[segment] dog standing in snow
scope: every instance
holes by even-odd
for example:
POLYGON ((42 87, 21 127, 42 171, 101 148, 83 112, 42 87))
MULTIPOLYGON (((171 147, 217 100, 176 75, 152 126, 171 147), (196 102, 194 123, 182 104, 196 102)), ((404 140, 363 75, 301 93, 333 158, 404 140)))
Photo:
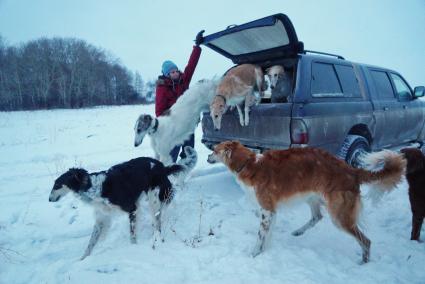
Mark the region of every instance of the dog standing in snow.
POLYGON ((425 157, 421 150, 414 148, 405 148, 401 150, 407 161, 406 174, 406 178, 409 185, 409 199, 411 207, 412 215, 412 221, 411 240, 420 241, 420 235, 421 229, 425 216, 425 157))
POLYGON ((304 198, 311 208, 312 217, 305 225, 292 233, 297 237, 314 226, 322 217, 320 210, 321 204, 326 204, 330 215, 336 225, 354 237, 362 248, 362 263, 369 262, 370 246, 371 242, 360 230, 357 225, 359 212, 361 208, 360 193, 360 185, 365 184, 375 185, 374 189, 381 192, 390 191, 399 183, 405 170, 406 162, 402 155, 394 152, 386 151, 370 154, 363 159, 371 170, 356 169, 323 150, 316 148, 296 148, 285 150, 271 150, 257 155, 237 141, 226 141, 215 146, 214 151, 208 158, 209 163, 223 162, 247 190, 254 192, 261 209, 261 223, 258 235, 258 239, 252 255, 256 256, 264 250, 276 212, 279 204, 288 202, 296 198, 304 198), (382 169, 377 170, 381 165, 382 169))
POLYGON ((49 202, 56 202, 68 193, 73 192, 84 202, 94 207, 96 220, 89 243, 81 260, 90 255, 99 238, 106 233, 111 223, 111 216, 114 211, 120 211, 128 214, 130 223, 130 239, 132 243, 136 243, 136 228, 139 200, 143 193, 147 195, 152 214, 154 230, 154 247, 158 238, 162 240, 161 231, 161 214, 164 206, 170 202, 173 196, 173 188, 168 176, 173 175, 182 175, 186 176, 189 171, 193 169, 197 161, 197 155, 193 148, 185 147, 186 158, 170 166, 165 166, 160 162, 154 159, 143 157, 134 159, 114 166, 106 171, 90 173, 83 169, 71 169, 56 179, 49 197, 49 202))
POLYGON ((259 98, 254 95, 254 90, 258 90, 260 94, 260 98, 264 96, 263 88, 264 76, 262 69, 259 66, 251 64, 242 64, 231 69, 226 73, 217 88, 216 95, 210 105, 210 112, 214 127, 218 131, 221 127, 222 117, 229 107, 230 106, 236 106, 238 111, 241 126, 248 126, 249 122, 249 115, 250 107, 259 102, 259 98), (244 105, 244 114, 242 111, 241 105, 244 105))
POLYGON ((148 114, 144 114, 140 115, 136 122, 134 130, 135 134, 134 146, 137 147, 142 143, 146 134, 150 135, 152 147, 155 153, 155 158, 166 164, 172 163, 172 159, 170 155, 171 150, 177 145, 182 144, 194 131, 199 121, 201 111, 207 110, 210 102, 214 96, 217 83, 215 80, 202 80, 189 88, 183 95, 179 97, 175 104, 172 106, 167 114, 156 118, 148 114))

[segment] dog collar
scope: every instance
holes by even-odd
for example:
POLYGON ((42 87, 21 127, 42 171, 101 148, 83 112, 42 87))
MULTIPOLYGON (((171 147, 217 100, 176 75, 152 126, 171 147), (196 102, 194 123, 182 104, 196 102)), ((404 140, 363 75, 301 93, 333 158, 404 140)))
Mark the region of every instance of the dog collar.
POLYGON ((224 100, 224 103, 227 104, 227 100, 226 99, 223 95, 218 94, 215 96, 220 97, 224 100))

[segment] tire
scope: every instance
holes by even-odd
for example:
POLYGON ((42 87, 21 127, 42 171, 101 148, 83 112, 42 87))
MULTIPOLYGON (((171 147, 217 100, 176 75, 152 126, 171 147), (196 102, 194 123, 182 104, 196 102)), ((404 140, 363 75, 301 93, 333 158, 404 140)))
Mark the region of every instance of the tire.
POLYGON ((361 161, 360 159, 362 155, 371 151, 370 146, 368 141, 365 137, 357 135, 348 135, 345 139, 338 155, 341 159, 345 160, 348 164, 356 168, 361 168, 361 161))

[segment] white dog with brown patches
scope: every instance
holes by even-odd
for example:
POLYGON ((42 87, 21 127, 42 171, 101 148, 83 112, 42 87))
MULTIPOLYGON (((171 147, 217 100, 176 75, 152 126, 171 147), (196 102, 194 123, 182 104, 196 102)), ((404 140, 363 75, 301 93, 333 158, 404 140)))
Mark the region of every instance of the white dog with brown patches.
POLYGON ((257 103, 260 100, 254 96, 254 90, 258 90, 261 97, 265 96, 262 90, 264 79, 264 75, 261 67, 251 64, 243 64, 230 69, 224 76, 217 88, 216 95, 213 99, 210 105, 210 113, 213 121, 214 127, 218 131, 221 127, 222 115, 226 112, 229 106, 236 106, 238 111, 241 126, 247 126, 249 123, 249 111, 251 106, 257 103), (244 105, 244 115, 242 112, 241 105, 244 105))
POLYGON ((287 97, 288 98, 291 94, 292 90, 291 79, 288 73, 289 72, 285 72, 284 67, 280 65, 275 65, 266 69, 266 73, 269 79, 271 91, 271 103, 280 103, 288 101, 287 97))
POLYGON ((259 156, 236 141, 226 141, 215 146, 214 151, 208 158, 208 163, 223 162, 245 187, 253 189, 257 200, 261 208, 261 223, 258 235, 258 240, 253 252, 253 256, 260 254, 264 249, 279 204, 288 202, 298 197, 304 198, 311 207, 312 218, 303 226, 292 233, 297 237, 314 226, 322 217, 319 206, 326 204, 329 214, 337 226, 354 237, 362 248, 362 263, 369 262, 370 246, 370 241, 358 228, 358 217, 361 206, 360 195, 360 184, 372 184, 375 191, 384 192, 392 190, 400 181, 405 170, 406 162, 402 155, 388 150, 367 155, 364 160, 370 170, 359 169, 353 168, 341 160, 323 150, 316 148, 296 148, 285 150, 269 150, 259 156))
POLYGON ((275 65, 266 69, 266 73, 269 79, 270 83, 270 88, 272 89, 277 86, 276 85, 279 79, 285 72, 283 66, 279 65, 275 65))

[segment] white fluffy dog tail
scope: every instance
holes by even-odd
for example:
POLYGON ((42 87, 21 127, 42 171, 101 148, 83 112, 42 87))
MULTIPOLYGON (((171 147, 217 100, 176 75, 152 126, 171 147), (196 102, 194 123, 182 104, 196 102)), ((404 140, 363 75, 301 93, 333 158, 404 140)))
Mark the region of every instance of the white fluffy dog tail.
POLYGON ((364 155, 361 159, 362 164, 365 170, 360 170, 359 177, 362 183, 371 184, 373 188, 368 192, 367 196, 375 203, 379 201, 385 193, 392 191, 400 182, 404 174, 405 174, 406 162, 402 154, 387 150, 364 155))
POLYGON ((175 164, 167 167, 170 168, 177 168, 178 170, 169 173, 175 178, 175 180, 177 185, 183 185, 184 181, 188 175, 193 169, 195 166, 197 162, 197 154, 193 147, 187 146, 185 147, 184 148, 184 152, 186 156, 185 158, 181 159, 175 164))
POLYGON ((194 148, 190 147, 191 146, 188 146, 184 147, 184 152, 186 156, 186 157, 182 159, 177 163, 185 168, 186 176, 188 172, 189 172, 194 168, 197 162, 197 154, 194 148))

